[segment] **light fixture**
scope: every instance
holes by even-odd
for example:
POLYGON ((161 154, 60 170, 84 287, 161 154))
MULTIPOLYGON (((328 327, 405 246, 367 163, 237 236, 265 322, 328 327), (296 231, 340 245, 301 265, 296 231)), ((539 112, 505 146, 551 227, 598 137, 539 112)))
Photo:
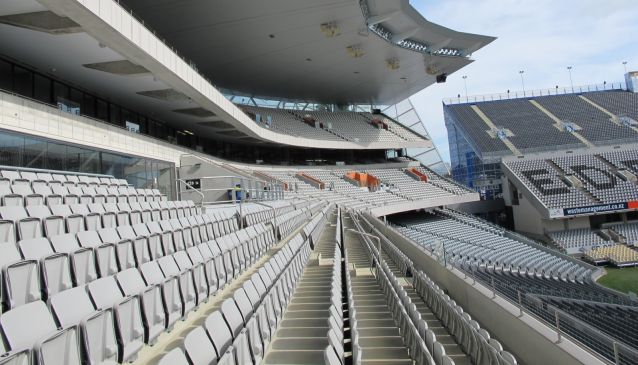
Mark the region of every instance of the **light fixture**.
POLYGON ((194 135, 194 133, 188 130, 183 130, 184 133, 190 135, 194 135))
POLYGON ((438 67, 435 63, 430 63, 426 65, 426 73, 430 75, 437 75, 440 73, 440 69, 438 67))
POLYGON ((340 35, 340 29, 337 23, 335 22, 327 22, 329 23, 324 23, 320 25, 320 28, 322 32, 328 38, 332 38, 340 35))
POLYGON ((391 70, 396 70, 400 68, 400 63, 398 59, 396 58, 392 58, 387 60, 386 61, 386 66, 391 70))
POLYGON ((363 56, 365 53, 361 47, 360 45, 350 45, 352 46, 348 46, 347 49, 348 54, 355 58, 359 58, 363 56))

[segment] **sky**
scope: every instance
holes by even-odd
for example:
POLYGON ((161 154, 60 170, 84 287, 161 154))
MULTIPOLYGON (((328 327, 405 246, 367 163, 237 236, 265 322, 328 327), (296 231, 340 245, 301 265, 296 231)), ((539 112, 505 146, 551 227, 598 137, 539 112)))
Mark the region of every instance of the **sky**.
POLYGON ((435 84, 410 97, 444 160, 449 161, 447 134, 443 121, 442 100, 446 98, 466 95, 462 76, 466 76, 468 96, 520 91, 522 87, 519 71, 523 70, 525 90, 536 90, 570 86, 568 66, 572 67, 573 85, 585 85, 624 81, 624 60, 629 71, 638 70, 638 0, 413 0, 409 1, 428 20, 458 31, 494 36, 498 39, 472 55, 474 62, 448 77, 446 84, 435 84))

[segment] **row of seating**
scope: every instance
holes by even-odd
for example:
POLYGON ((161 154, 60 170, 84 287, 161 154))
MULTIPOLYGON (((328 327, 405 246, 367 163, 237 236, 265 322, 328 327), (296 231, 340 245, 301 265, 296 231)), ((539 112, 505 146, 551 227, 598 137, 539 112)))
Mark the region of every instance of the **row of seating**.
POLYGON ((167 197, 160 193, 158 189, 137 189, 131 186, 108 187, 76 186, 68 186, 62 185, 58 186, 38 185, 31 186, 26 184, 3 185, 0 179, 0 206, 22 206, 45 205, 88 203, 154 202, 165 201, 167 197))
POLYGON ((126 362, 133 360, 144 343, 152 343, 160 333, 167 329, 215 292, 226 282, 237 276, 259 257, 258 251, 264 252, 265 248, 249 247, 257 242, 245 241, 229 248, 216 259, 210 252, 215 240, 140 265, 140 268, 131 268, 52 295, 49 300, 51 313, 43 301, 38 300, 14 308, 0 317, 0 324, 6 343, 5 349, 33 356, 40 364, 59 363, 59 359, 64 358, 66 364, 79 364, 86 360, 92 363, 102 363, 111 361, 126 362), (253 254, 243 255, 251 250, 253 254), (204 255, 209 256, 205 262, 204 255))
POLYGON ((43 182, 48 185, 90 186, 116 187, 129 185, 127 181, 123 179, 116 179, 111 176, 93 176, 78 174, 26 171, 18 169, 16 170, 0 170, 0 181, 4 180, 13 183, 25 183, 30 184, 43 182))
POLYGON ((324 351, 324 360, 326 364, 333 365, 345 365, 344 335, 344 322, 342 298, 342 278, 341 274, 342 262, 341 250, 339 245, 335 245, 334 251, 331 278, 330 301, 328 325, 328 330, 326 335, 329 344, 324 351))
POLYGON ((136 225, 137 232, 129 225, 95 231, 83 231, 76 234, 65 234, 48 239, 44 238, 21 240, 16 244, 2 243, 3 263, 2 280, 4 289, 2 295, 4 309, 8 310, 29 302, 48 298, 57 293, 75 286, 82 286, 100 278, 108 277, 132 268, 147 269, 152 261, 164 272, 170 269, 167 265, 173 265, 172 257, 181 271, 192 263, 205 263, 208 273, 209 284, 225 283, 229 276, 234 276, 276 241, 272 228, 264 224, 256 225, 222 235, 215 233, 209 216, 191 216, 191 221, 185 219, 172 221, 173 226, 165 225, 158 230, 157 222, 136 225), (236 268, 230 269, 231 264, 236 268))
POLYGON ((461 220, 457 218, 452 218, 444 211, 437 209, 432 212, 404 217, 394 223, 401 225, 396 227, 401 233, 431 251, 443 249, 445 253, 445 258, 448 263, 467 263, 471 265, 486 267, 492 267, 507 271, 515 271, 555 280, 584 282, 593 270, 585 265, 580 265, 562 256, 558 253, 554 254, 528 244, 512 235, 506 235, 504 231, 480 224, 469 224, 473 221, 480 222, 477 218, 466 218, 461 220))
MULTIPOLYGON (((192 229, 193 239, 192 245, 185 243, 182 249, 141 264, 111 273, 72 288, 67 288, 48 296, 49 310, 43 300, 37 300, 17 306, 0 316, 0 327, 5 340, 2 344, 6 354, 3 358, 19 363, 30 357, 39 364, 58 364, 63 357, 66 364, 127 362, 133 360, 142 346, 153 343, 162 332, 169 330, 177 320, 185 316, 249 267, 275 243, 276 239, 270 223, 262 223, 222 236, 216 236, 211 224, 203 220, 207 215, 188 217, 200 224, 197 229, 192 229), (35 329, 27 333, 18 324, 35 329), (259 235, 257 226, 264 228, 259 235), (24 318, 34 313, 33 318, 24 318), (201 234, 200 239, 194 238, 201 234)), ((271 259, 273 267, 281 262, 283 257, 291 258, 291 252, 284 249, 281 256, 271 259)), ((289 246, 297 251, 303 244, 303 236, 290 241, 289 246)))
POLYGON ((617 266, 633 266, 638 265, 638 252, 633 249, 622 244, 613 245, 601 247, 597 247, 585 252, 585 258, 595 263, 609 262, 617 266))
POLYGON ((594 247, 603 246, 612 244, 612 241, 601 236, 594 232, 589 228, 583 228, 581 229, 576 229, 553 232, 547 234, 553 242, 568 254, 576 254, 590 249, 594 247))
MULTIPOLYGON (((195 207, 191 201, 185 202, 181 201, 170 202, 144 203, 121 203, 54 205, 50 207, 42 206, 34 206, 22 207, 18 206, 0 207, 0 242, 14 242, 18 240, 41 237, 50 237, 66 233, 76 233, 82 231, 133 225, 173 219, 180 219, 199 214, 199 209, 195 207)), ((232 223, 237 226, 236 219, 223 219, 227 223, 232 223)))
MULTIPOLYGON (((496 339, 491 339, 489 333, 480 327, 477 321, 472 321, 468 314, 441 290, 422 272, 415 269, 413 262, 363 217, 362 222, 368 226, 374 234, 380 237, 381 247, 384 252, 397 267, 402 262, 408 266, 408 271, 412 276, 412 287, 440 322, 450 333, 464 352, 470 357, 472 363, 483 364, 516 364, 516 360, 509 352, 504 352, 502 347, 496 339), (485 341, 481 342, 476 337, 480 334, 485 341), (446 311, 450 305, 455 310, 452 312, 446 311), (433 284, 437 290, 429 291, 433 284), (473 329, 475 332, 462 332, 473 329), (467 326, 471 323, 471 328, 467 326)), ((396 273, 389 269, 387 261, 381 262, 381 268, 406 309, 408 314, 416 328, 421 339, 425 341, 426 347, 436 364, 450 364, 455 362, 446 353, 444 344, 437 341, 435 332, 431 330, 414 303, 414 297, 410 297, 405 288, 396 277, 396 273)), ((439 331, 440 335, 444 334, 439 331)))
POLYGON ((263 356, 264 352, 281 321, 282 316, 295 289, 300 275, 310 255, 310 247, 307 240, 297 233, 283 249, 276 254, 231 296, 222 303, 221 308, 207 317, 203 327, 198 327, 189 332, 184 340, 183 350, 179 347, 172 349, 159 360, 158 365, 242 364, 259 364, 263 356))
POLYGON ((347 297, 347 302, 349 323, 351 343, 352 361, 352 365, 360 365, 362 360, 363 355, 360 343, 359 342, 359 328, 357 318, 356 306, 352 286, 352 281, 350 271, 350 265, 349 256, 347 250, 345 250, 344 258, 345 272, 345 281, 347 297))
MULTIPOLYGON (((504 350, 500 342, 490 336, 489 332, 481 328, 478 322, 474 321, 469 314, 464 312, 463 308, 458 305, 422 271, 415 271, 412 284, 423 300, 454 336, 462 347, 464 352, 469 355, 473 363, 480 364, 517 364, 516 358, 510 353, 504 350)), ((428 348, 432 345, 433 349, 437 349, 435 332, 427 328, 426 322, 419 322, 419 332, 425 331, 425 337, 428 348)))

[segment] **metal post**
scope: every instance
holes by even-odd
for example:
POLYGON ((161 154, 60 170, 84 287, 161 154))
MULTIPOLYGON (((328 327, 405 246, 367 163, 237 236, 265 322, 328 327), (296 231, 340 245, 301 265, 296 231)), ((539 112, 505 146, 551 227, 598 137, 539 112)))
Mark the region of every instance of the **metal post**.
MULTIPOLYGON (((241 199, 239 203, 240 222, 240 229, 242 229, 244 228, 243 223, 243 199, 241 199)), ((241 194, 241 191, 240 192, 241 194)))
POLYGON ((563 342, 562 341, 562 339, 560 327, 560 322, 559 315, 558 311, 555 311, 555 321, 557 336, 557 343, 563 342))
POLYGON ((494 278, 492 276, 491 280, 492 292, 492 299, 494 299, 496 297, 495 288, 494 278))
POLYGON ((523 316, 522 296, 520 290, 518 292, 518 299, 519 313, 519 317, 522 316, 523 316))
POLYGON ((620 360, 619 353, 618 344, 615 340, 613 343, 613 350, 614 354, 615 364, 618 365, 620 364, 620 360))

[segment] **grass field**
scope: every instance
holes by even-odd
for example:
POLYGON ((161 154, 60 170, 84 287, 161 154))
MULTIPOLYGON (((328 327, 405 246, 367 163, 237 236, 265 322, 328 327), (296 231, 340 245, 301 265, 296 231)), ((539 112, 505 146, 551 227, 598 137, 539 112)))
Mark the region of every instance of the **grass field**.
POLYGON ((631 292, 638 293, 638 267, 632 267, 630 268, 624 268, 620 269, 610 268, 606 268, 607 274, 599 279, 598 283, 604 286, 626 293, 631 292))

